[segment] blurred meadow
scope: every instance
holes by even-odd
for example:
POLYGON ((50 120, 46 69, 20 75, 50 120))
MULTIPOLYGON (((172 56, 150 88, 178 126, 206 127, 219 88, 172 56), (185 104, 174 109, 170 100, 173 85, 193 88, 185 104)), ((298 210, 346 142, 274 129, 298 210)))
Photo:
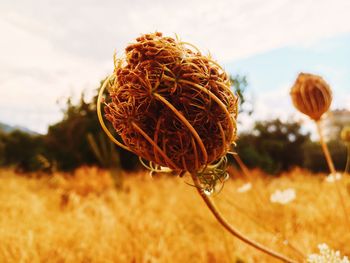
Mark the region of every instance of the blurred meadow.
MULTIPOLYGON (((184 182, 191 182, 189 177, 180 178, 162 174, 152 178, 143 172, 127 174, 123 187, 117 191, 108 172, 97 168, 81 167, 72 174, 56 173, 50 177, 44 176, 37 178, 37 174, 31 174, 24 177, 16 174, 10 170, 2 170, 0 176, 0 208, 1 212, 0 227, 0 262, 209 262, 279 262, 248 246, 227 234, 210 213, 192 187, 184 182)), ((345 223, 342 212, 337 205, 337 196, 334 183, 327 183, 325 174, 312 174, 305 170, 295 169, 276 178, 269 177, 257 170, 252 171, 251 189, 244 191, 238 190, 249 181, 238 172, 231 168, 232 179, 226 183, 222 192, 213 197, 229 221, 250 237, 301 261, 302 255, 314 252, 318 243, 326 242, 330 246, 339 250, 344 254, 350 254, 348 227, 345 223), (270 195, 277 189, 293 188, 296 192, 296 199, 286 205, 270 202, 270 195)), ((350 177, 339 181, 344 195, 349 199, 350 193, 346 193, 346 185, 350 185, 350 177)))

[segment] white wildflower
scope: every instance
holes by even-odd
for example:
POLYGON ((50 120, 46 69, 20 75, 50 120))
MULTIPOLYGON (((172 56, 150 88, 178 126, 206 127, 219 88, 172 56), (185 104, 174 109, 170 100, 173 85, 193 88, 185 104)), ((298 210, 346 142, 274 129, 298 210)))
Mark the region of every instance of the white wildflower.
POLYGON ((345 255, 342 259, 339 251, 335 251, 329 248, 328 245, 323 243, 323 244, 318 245, 318 246, 320 253, 318 254, 312 254, 308 256, 307 262, 310 263, 350 263, 349 259, 345 255))
POLYGON ((252 186, 252 184, 250 183, 246 183, 244 184, 236 190, 238 191, 236 192, 242 193, 246 192, 250 190, 251 190, 252 186))
POLYGON ((273 204, 274 203, 286 204, 292 201, 296 198, 296 193, 294 189, 293 188, 289 188, 283 191, 279 190, 277 190, 270 196, 270 200, 273 204))
POLYGON ((332 183, 336 181, 337 180, 341 180, 342 176, 340 173, 336 173, 333 175, 334 174, 330 174, 326 177, 325 181, 326 179, 326 182, 332 183))

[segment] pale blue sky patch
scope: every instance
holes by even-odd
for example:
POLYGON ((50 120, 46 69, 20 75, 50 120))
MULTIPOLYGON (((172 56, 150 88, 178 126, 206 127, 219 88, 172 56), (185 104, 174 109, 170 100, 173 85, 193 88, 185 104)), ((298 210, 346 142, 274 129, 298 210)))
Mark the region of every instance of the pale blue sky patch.
MULTIPOLYGON (((289 97, 289 91, 300 71, 320 75, 328 82, 332 89, 334 98, 331 108, 336 109, 345 108, 350 110, 350 34, 344 34, 336 37, 321 39, 307 45, 294 46, 290 46, 273 50, 244 59, 238 60, 227 64, 226 68, 229 72, 247 75, 249 83, 249 86, 247 91, 248 95, 253 96, 253 102, 255 111, 252 117, 255 119, 264 119, 274 117, 304 119, 302 115, 296 112, 293 107, 289 97)), ((246 129, 253 122, 250 120, 246 121, 247 118, 242 118, 246 129)))

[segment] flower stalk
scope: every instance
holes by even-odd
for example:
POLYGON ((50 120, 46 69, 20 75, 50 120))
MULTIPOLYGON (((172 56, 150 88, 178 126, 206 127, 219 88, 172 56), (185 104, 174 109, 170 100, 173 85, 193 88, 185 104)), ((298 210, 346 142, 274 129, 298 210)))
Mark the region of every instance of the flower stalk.
MULTIPOLYGON (((335 176, 336 172, 331 156, 326 143, 325 143, 320 122, 321 119, 325 112, 329 110, 332 100, 332 92, 330 87, 326 81, 321 77, 316 75, 305 73, 300 73, 293 86, 290 93, 294 106, 302 113, 306 115, 316 123, 317 129, 319 136, 321 145, 330 171, 332 176, 335 176)), ((338 182, 335 180, 336 189, 342 208, 346 222, 350 226, 349 214, 348 214, 344 199, 341 192, 338 182)))
MULTIPOLYGON (((319 119, 318 121, 314 121, 316 122, 317 130, 318 132, 321 145, 326 159, 331 175, 334 176, 336 175, 336 172, 333 161, 330 154, 327 144, 325 143, 321 125, 319 119)), ((341 204, 345 219, 348 225, 350 227, 350 223, 349 214, 347 210, 344 198, 341 192, 338 180, 335 180, 335 186, 337 193, 339 199, 341 204)))
POLYGON ((255 248, 260 251, 284 262, 293 263, 298 262, 290 258, 268 248, 257 242, 250 239, 243 234, 238 230, 233 227, 223 216, 218 210, 214 203, 210 198, 204 191, 197 176, 191 172, 191 177, 196 188, 199 194, 204 202, 218 222, 231 234, 245 243, 255 248))
POLYGON ((341 134, 341 138, 344 142, 347 148, 347 157, 346 166, 344 171, 344 175, 345 175, 350 173, 350 126, 346 126, 342 129, 341 134))
POLYGON ((220 213, 208 195, 217 191, 217 185, 221 187, 228 176, 226 171, 227 161, 226 155, 236 139, 237 128, 236 123, 238 108, 238 98, 230 89, 230 79, 222 67, 208 56, 204 56, 194 45, 168 37, 164 37, 161 33, 157 32, 152 34, 145 34, 136 39, 136 43, 129 44, 125 50, 125 57, 118 59, 114 58, 115 66, 114 72, 103 84, 99 93, 97 109, 98 117, 102 127, 112 141, 119 146, 134 153, 139 156, 142 164, 153 172, 163 172, 165 167, 181 176, 186 172, 190 173, 197 191, 220 224, 229 232, 236 237, 259 250, 285 262, 296 262, 289 258, 271 250, 256 242, 249 239, 232 227, 220 213), (105 125, 101 110, 101 103, 104 103, 104 115, 121 138, 122 142, 117 141, 105 125), (109 92, 107 101, 102 100, 103 93, 106 88, 109 92))

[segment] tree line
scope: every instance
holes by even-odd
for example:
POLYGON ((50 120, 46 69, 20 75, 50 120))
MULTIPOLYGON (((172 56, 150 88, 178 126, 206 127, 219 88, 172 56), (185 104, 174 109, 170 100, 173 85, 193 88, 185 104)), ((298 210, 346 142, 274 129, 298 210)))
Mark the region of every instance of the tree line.
MULTIPOLYGON (((50 126, 46 135, 35 135, 17 130, 9 133, 0 131, 0 167, 13 167, 20 172, 40 171, 49 172, 58 170, 71 171, 83 165, 96 165, 101 167, 110 168, 118 166, 119 169, 130 170, 139 168, 138 156, 119 148, 111 143, 100 127, 96 113, 97 95, 88 103, 82 94, 79 102, 75 104, 68 98, 62 120, 50 126)), ((322 171, 327 173, 328 169, 319 143, 311 140, 309 133, 303 133, 299 123, 289 121, 285 122, 278 119, 263 121, 257 121, 252 130, 239 134, 235 150, 247 166, 251 168, 260 168, 271 174, 276 174, 296 166, 302 167, 317 172, 322 171)), ((346 162, 346 147, 338 140, 329 142, 330 151, 338 170, 343 170, 346 162)), ((244 103, 244 91, 247 85, 246 78, 236 75, 233 79, 233 87, 244 103)))

